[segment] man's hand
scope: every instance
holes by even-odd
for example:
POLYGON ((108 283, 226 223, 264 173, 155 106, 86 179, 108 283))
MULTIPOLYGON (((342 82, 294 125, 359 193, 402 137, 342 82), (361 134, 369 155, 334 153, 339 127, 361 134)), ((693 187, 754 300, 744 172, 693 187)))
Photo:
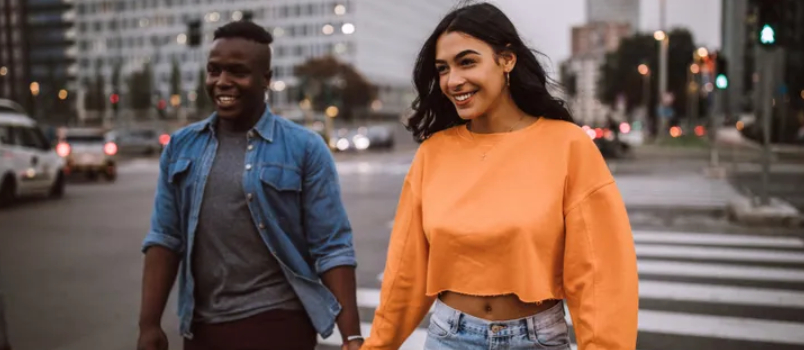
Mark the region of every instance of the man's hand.
POLYGON ((156 326, 141 329, 137 346, 137 350, 168 350, 168 340, 166 335, 160 327, 156 326))
POLYGON ((342 350, 358 350, 362 347, 363 343, 363 340, 353 340, 351 341, 346 343, 342 345, 342 350))

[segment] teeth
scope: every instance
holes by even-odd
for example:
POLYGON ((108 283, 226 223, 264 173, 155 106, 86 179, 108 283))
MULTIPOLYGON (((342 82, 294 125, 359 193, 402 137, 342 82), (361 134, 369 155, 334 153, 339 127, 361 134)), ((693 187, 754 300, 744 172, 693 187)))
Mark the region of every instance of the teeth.
POLYGON ((474 92, 472 93, 468 93, 463 95, 459 95, 454 98, 459 101, 464 101, 471 97, 474 93, 474 92))
POLYGON ((222 96, 218 97, 219 101, 224 102, 230 102, 234 101, 235 98, 231 96, 222 96))

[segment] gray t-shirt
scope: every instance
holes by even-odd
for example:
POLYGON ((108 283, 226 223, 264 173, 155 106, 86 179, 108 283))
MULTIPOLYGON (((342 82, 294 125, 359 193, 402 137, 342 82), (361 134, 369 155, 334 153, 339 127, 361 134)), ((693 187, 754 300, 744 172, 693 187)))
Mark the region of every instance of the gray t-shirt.
POLYGON ((217 135, 219 146, 205 187, 193 252, 193 274, 195 281, 195 321, 205 323, 215 323, 232 321, 248 317, 273 309, 302 309, 301 304, 276 259, 270 252, 260 235, 251 217, 242 181, 247 144, 246 133, 233 134, 218 130, 217 135))

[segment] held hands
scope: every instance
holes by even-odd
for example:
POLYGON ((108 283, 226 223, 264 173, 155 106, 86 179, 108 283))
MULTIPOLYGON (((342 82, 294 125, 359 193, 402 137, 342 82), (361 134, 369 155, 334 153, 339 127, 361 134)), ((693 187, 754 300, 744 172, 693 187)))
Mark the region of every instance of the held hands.
POLYGON ((342 345, 341 350, 358 350, 362 347, 363 343, 363 340, 353 340, 347 342, 342 345))

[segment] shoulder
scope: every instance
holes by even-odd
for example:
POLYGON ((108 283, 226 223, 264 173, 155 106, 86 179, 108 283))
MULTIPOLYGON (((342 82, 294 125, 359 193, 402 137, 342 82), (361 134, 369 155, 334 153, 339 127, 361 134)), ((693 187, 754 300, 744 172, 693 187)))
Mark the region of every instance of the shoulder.
POLYGON ((314 131, 304 126, 298 124, 286 118, 279 115, 274 115, 276 126, 277 129, 281 129, 285 137, 287 137, 290 142, 299 142, 302 144, 307 145, 311 143, 323 143, 323 137, 314 131))

